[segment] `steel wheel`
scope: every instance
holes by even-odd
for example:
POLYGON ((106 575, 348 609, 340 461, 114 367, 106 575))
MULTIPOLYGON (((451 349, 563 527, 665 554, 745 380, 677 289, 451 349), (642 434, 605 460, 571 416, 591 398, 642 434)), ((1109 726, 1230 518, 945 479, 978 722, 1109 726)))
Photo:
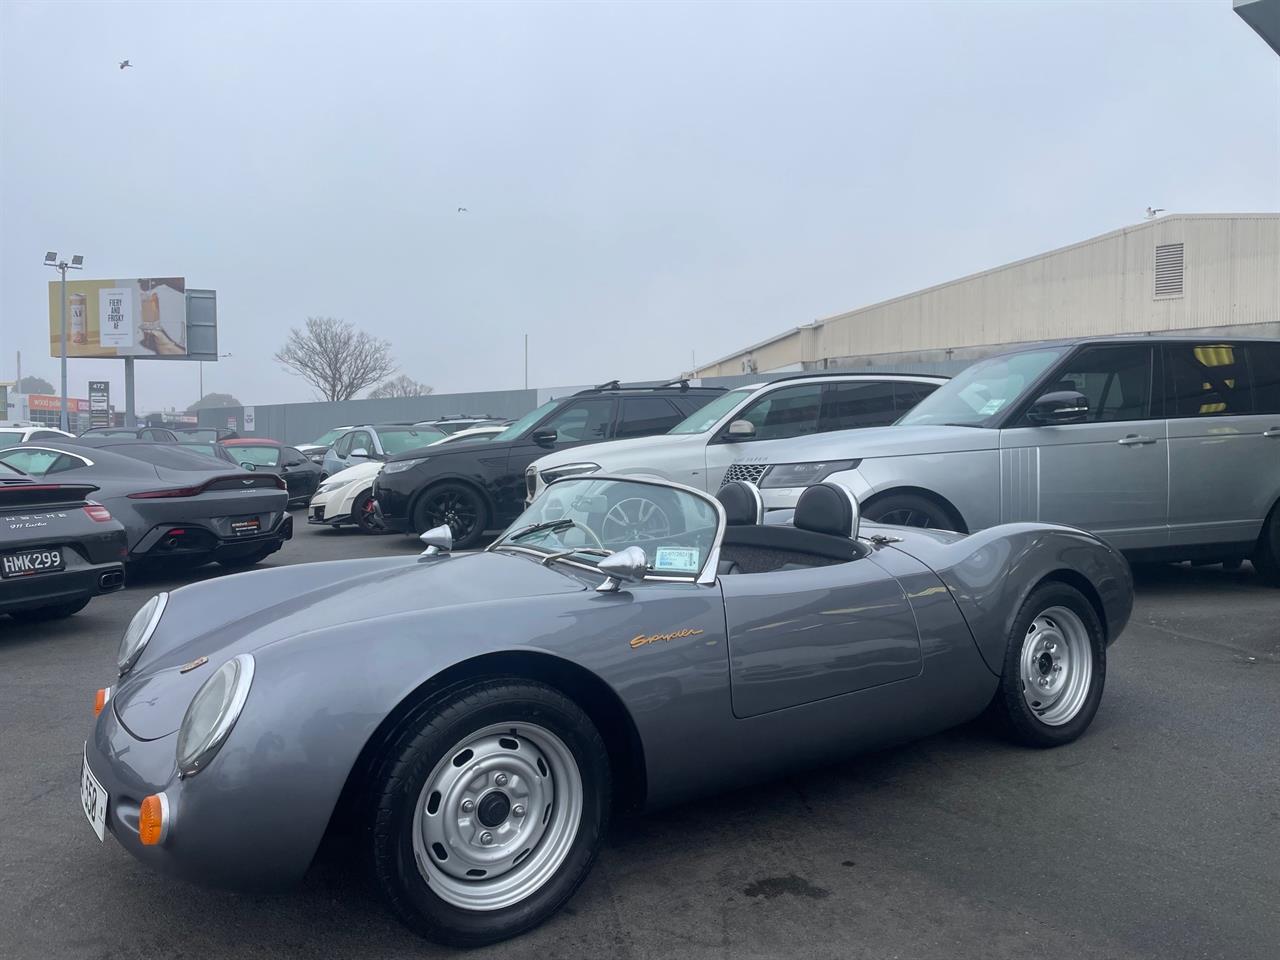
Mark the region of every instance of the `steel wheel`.
POLYGON ((1032 621, 1026 632, 1019 657, 1021 686, 1024 699, 1039 720, 1046 725, 1058 726, 1068 723, 1077 716, 1088 697, 1093 671, 1093 651, 1090 635, 1081 619, 1074 611, 1062 606, 1053 606, 1038 614, 1032 621))
POLYGON ((656 503, 644 497, 633 497, 618 501, 608 510, 602 525, 603 538, 606 542, 617 543, 657 539, 671 535, 671 526, 667 513, 656 503))
POLYGON ((497 911, 531 897, 557 872, 573 845, 583 813, 583 781, 574 755, 561 739, 541 725, 513 722, 489 725, 471 735, 447 752, 429 775, 417 801, 413 822, 413 847, 418 869, 434 894, 451 905, 468 910, 497 911))

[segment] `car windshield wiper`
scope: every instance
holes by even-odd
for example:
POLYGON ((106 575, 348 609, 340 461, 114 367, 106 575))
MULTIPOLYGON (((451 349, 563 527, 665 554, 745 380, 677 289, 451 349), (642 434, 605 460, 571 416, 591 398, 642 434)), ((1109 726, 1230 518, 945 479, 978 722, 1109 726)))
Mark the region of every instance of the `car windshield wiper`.
POLYGON ((505 537, 502 542, 514 542, 540 531, 560 529, 576 525, 576 521, 568 517, 563 517, 557 519, 531 524, 505 537))
POLYGON ((568 549, 557 552, 551 553, 542 559, 541 562, 545 567, 555 560, 563 559, 576 554, 584 554, 605 557, 611 555, 611 551, 602 548, 584 547, 568 549))
POLYGON ((981 424, 976 423, 958 422, 947 422, 940 425, 958 427, 981 428, 981 424))

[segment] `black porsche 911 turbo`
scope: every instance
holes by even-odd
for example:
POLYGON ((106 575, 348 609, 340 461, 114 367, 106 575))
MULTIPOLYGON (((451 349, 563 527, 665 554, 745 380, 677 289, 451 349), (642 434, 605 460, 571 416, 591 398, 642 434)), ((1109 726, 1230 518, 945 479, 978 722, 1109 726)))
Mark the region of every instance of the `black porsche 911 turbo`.
POLYGON ((70 616, 84 608, 94 596, 121 589, 124 584, 124 558, 128 548, 124 528, 104 506, 90 499, 97 487, 84 483, 46 483, 0 462, 0 611, 21 622, 36 622, 70 616))
POLYGON ((229 568, 253 565, 279 549, 293 535, 284 481, 276 475, 246 471, 169 443, 97 441, 93 446, 78 441, 30 443, 0 450, 0 462, 49 482, 92 484, 99 489, 95 496, 124 526, 128 537, 128 561, 131 566, 197 566, 214 560, 229 568))

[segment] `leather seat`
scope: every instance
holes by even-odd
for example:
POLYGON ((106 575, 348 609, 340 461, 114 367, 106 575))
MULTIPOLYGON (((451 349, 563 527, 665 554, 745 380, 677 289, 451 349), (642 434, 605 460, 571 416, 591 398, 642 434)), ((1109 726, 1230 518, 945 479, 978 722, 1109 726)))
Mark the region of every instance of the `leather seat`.
POLYGON ((846 487, 832 482, 823 482, 807 487, 797 500, 793 521, 794 528, 848 539, 854 535, 857 527, 858 509, 856 498, 846 487))
POLYGON ((720 488, 715 498, 724 506, 726 517, 726 525, 731 526, 761 525, 764 521, 765 507, 762 496, 755 485, 742 481, 731 481, 720 488))

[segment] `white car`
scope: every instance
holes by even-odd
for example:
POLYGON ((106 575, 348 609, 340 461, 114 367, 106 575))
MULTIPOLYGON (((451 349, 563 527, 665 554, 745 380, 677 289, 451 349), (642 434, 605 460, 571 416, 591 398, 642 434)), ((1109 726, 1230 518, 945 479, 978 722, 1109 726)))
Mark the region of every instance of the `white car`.
MULTIPOLYGON (((345 468, 323 481, 312 498, 308 510, 308 523, 333 526, 354 525, 364 532, 375 533, 382 529, 372 495, 372 483, 384 464, 376 461, 367 461, 345 468)), ((488 440, 505 430, 506 426, 486 426, 461 430, 433 442, 429 446, 488 440)))
POLYGON ((32 425, 0 427, 0 448, 9 447, 28 441, 75 439, 74 435, 56 428, 32 425))
POLYGON ((565 476, 601 471, 611 474, 642 475, 681 483, 715 493, 727 479, 754 479, 727 475, 728 468, 752 454, 760 444, 856 427, 891 424, 946 381, 946 377, 876 373, 799 375, 737 388, 719 396, 665 434, 606 442, 550 454, 534 462, 526 471, 526 492, 531 501, 549 481, 565 476))

